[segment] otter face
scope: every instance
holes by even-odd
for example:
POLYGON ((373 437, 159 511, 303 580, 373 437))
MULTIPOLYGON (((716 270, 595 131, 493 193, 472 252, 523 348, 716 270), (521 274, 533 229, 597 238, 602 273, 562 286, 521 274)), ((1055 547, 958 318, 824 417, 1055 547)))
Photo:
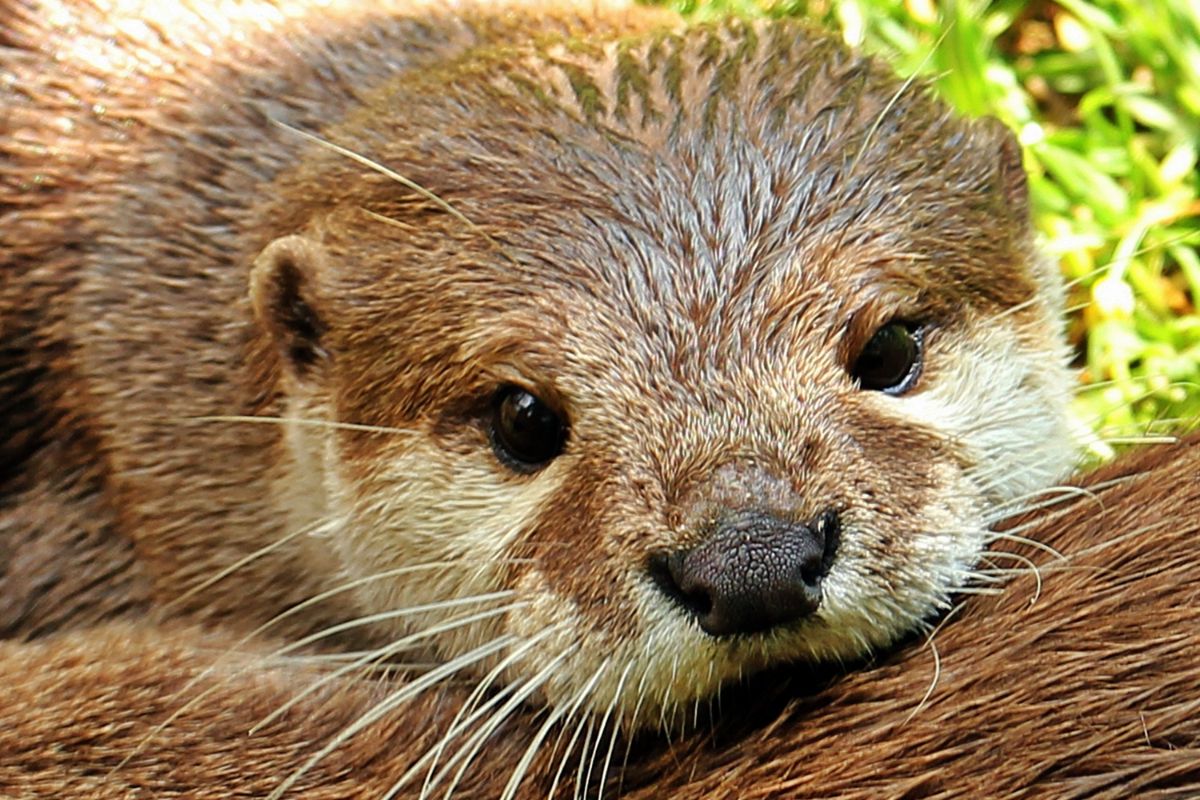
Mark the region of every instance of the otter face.
POLYGON ((995 520, 1061 477, 1072 463, 1057 280, 1033 249, 1018 148, 996 125, 958 120, 925 94, 797 25, 729 23, 601 46, 479 55, 383 92, 366 115, 328 132, 327 139, 399 172, 437 196, 434 200, 334 151, 319 151, 293 180, 315 199, 255 264, 252 293, 259 321, 277 346, 292 414, 344 424, 298 429, 291 441, 324 489, 323 505, 339 526, 321 540, 332 570, 355 581, 363 614, 381 614, 400 643, 430 647, 453 669, 551 704, 559 716, 592 710, 632 727, 659 724, 743 673, 788 660, 854 659, 923 625, 970 578, 995 520))

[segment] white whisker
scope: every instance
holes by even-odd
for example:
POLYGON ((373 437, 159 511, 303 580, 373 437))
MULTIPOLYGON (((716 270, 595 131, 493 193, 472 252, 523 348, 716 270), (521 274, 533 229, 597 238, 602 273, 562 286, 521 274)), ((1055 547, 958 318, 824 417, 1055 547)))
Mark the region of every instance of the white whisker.
POLYGON ((587 725, 587 733, 581 745, 579 762, 576 771, 575 785, 572 794, 573 800, 582 800, 586 790, 584 783, 584 774, 587 761, 586 755, 590 747, 595 729, 595 717, 588 714, 585 718, 587 725))
POLYGON ((512 691, 512 687, 504 687, 491 699, 476 709, 478 700, 503 672, 507 668, 535 646, 562 629, 561 625, 549 627, 512 650, 479 682, 466 700, 437 744, 429 749, 419 760, 414 763, 386 794, 384 800, 391 797, 428 764, 427 774, 419 797, 425 798, 440 780, 440 774, 454 764, 453 760, 444 765, 442 771, 437 771, 437 762, 448 743, 461 732, 486 713, 512 691))
POLYGON ((184 418, 185 422, 215 422, 248 424, 293 425, 304 427, 313 427, 394 435, 417 436, 418 432, 407 429, 317 419, 242 415, 210 415, 184 418))
MULTIPOLYGON (((283 655, 344 632, 383 622, 434 611, 445 610, 497 600, 506 599, 515 594, 510 590, 501 591, 435 602, 366 615, 329 626, 293 642, 276 651, 274 655, 283 655)), ((420 633, 425 636, 433 628, 420 633)))
POLYGON ((887 116, 899 100, 918 78, 920 71, 924 69, 951 30, 952 25, 946 28, 925 55, 921 62, 896 90, 880 112, 876 116, 866 134, 848 170, 848 174, 852 174, 870 145, 872 139, 887 116))
POLYGON ((525 681, 524 685, 473 734, 464 744, 459 752, 468 751, 462 757, 457 753, 453 760, 462 760, 461 764, 445 794, 445 798, 450 798, 454 790, 483 744, 526 698, 543 685, 563 661, 576 650, 572 647, 563 650, 542 669, 525 681))
POLYGON ((542 743, 551 729, 560 719, 572 715, 590 693, 606 666, 602 664, 593 674, 591 678, 576 694, 570 701, 563 703, 551 711, 528 745, 514 769, 501 795, 500 800, 512 800, 516 793, 542 743))
POLYGON ((902 725, 908 724, 927 704, 933 693, 940 678, 941 670, 941 660, 934 641, 937 633, 964 607, 960 604, 953 607, 929 634, 926 640, 926 645, 932 653, 934 661, 934 674, 929 686, 918 705, 906 717, 902 725))
MULTIPOLYGON (((580 717, 566 746, 559 760, 559 764, 547 795, 548 800, 557 796, 557 790, 571 755, 574 751, 576 743, 583 730, 585 717, 589 716, 585 712, 580 717)), ((569 720, 575 717, 577 712, 581 710, 583 704, 595 683, 603 673, 608 664, 606 660, 597 669, 585 688, 587 693, 581 692, 567 719, 569 720)), ((560 733, 558 741, 561 741, 565 732, 565 728, 560 733)))
MULTIPOLYGON (((365 664, 375 661, 381 661, 390 655, 405 649, 415 642, 490 618, 502 615, 525 604, 517 603, 474 614, 455 618, 396 640, 372 653, 367 657, 352 662, 324 676, 310 685, 252 727, 249 732, 252 735, 262 728, 276 720, 296 704, 331 682, 347 674, 362 668, 365 664)), ((282 650, 290 650, 295 645, 290 645, 282 650)))
POLYGON ((488 642, 453 659, 395 691, 333 737, 326 745, 286 778, 268 796, 267 800, 278 800, 307 773, 327 756, 359 732, 403 703, 459 671, 481 661, 511 644, 516 637, 505 635, 488 642))
POLYGON ((256 560, 275 551, 289 542, 335 522, 337 518, 327 517, 284 535, 269 544, 254 551, 231 564, 219 570, 213 575, 162 605, 164 613, 169 613, 196 595, 256 560))
MULTIPOLYGON (((610 737, 609 744, 604 760, 597 792, 597 800, 602 800, 608 773, 619 730, 619 726, 614 718, 610 737)), ((614 712, 615 708, 621 701, 625 683, 634 664, 630 662, 622 673, 620 678, 612 701, 606 713, 605 720, 614 712)))
POLYGON ((401 174, 395 170, 350 149, 277 120, 272 120, 276 125, 315 144, 345 157, 377 173, 394 181, 418 194, 436 205, 444 211, 473 230, 479 231, 479 227, 445 200, 423 186, 401 174))
POLYGON ((616 794, 619 798, 623 793, 623 780, 632 751, 634 740, 634 734, 638 729, 637 724, 646 694, 648 673, 643 671, 637 690, 637 699, 628 727, 630 734, 627 738, 624 756, 622 762, 622 767, 618 775, 618 786, 616 794))

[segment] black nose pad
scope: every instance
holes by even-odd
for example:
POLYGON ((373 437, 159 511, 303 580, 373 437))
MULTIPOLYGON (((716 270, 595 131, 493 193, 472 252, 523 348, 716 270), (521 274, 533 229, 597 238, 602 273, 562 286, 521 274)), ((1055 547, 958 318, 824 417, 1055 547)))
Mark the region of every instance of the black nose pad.
POLYGON ((713 636, 756 633, 801 619, 814 613, 821 603, 821 581, 828 574, 837 552, 840 536, 840 523, 837 513, 829 510, 806 524, 755 511, 738 513, 724 519, 707 539, 692 549, 651 556, 648 569, 662 590, 694 615, 703 629, 713 636))

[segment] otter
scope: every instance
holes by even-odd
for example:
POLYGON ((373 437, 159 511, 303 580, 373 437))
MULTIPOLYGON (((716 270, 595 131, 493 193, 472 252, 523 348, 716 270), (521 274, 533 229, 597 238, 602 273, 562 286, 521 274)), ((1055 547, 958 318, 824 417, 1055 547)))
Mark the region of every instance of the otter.
POLYGON ((545 706, 550 723, 590 719, 600 732, 678 727, 731 680, 772 666, 860 660, 932 624, 981 567, 995 524, 1055 485, 1074 465, 1058 275, 1035 249, 1019 145, 998 122, 962 120, 924 90, 801 22, 735 20, 689 25, 661 12, 603 9, 540 15, 533 6, 450 8, 342 2, 314 7, 258 1, 236 7, 26 3, 7 16, 0 188, 0 407, 5 418, 0 449, 0 632, 17 641, 142 618, 283 640, 360 657, 341 669, 432 663, 430 685, 462 675, 506 712, 545 706))
MULTIPOLYGON (((1193 601, 1200 570, 1195 554, 1200 528, 1200 436, 1132 452, 1079 482, 1080 492, 1012 522, 1013 537, 997 544, 992 558, 1004 564, 1028 563, 1001 593, 969 597, 957 618, 938 632, 931 647, 918 640, 883 662, 816 684, 781 670, 725 699, 728 712, 663 746, 643 738, 617 748, 602 796, 644 800, 933 796, 1053 798, 1080 797, 1194 797, 1200 784, 1200 638, 1200 607, 1193 601)), ((303 766, 329 739, 370 711, 398 685, 346 677, 322 687, 250 737, 245 734, 322 674, 315 664, 275 657, 275 642, 261 639, 248 646, 219 631, 141 622, 83 628, 30 643, 0 643, 0 673, 7 701, 0 705, 0 795, 23 797, 264 797, 303 766)), ((391 711, 302 774, 289 797, 384 797, 420 755, 435 749, 472 693, 468 684, 444 684, 391 711)), ((542 722, 536 708, 518 710, 476 755, 454 797, 500 797, 542 722)), ((550 744, 539 753, 516 797, 547 798, 563 757, 550 744)), ((574 797, 582 773, 565 769, 557 797, 574 797)), ((598 794, 608 743, 596 753, 590 797, 598 794)), ((402 786, 394 798, 421 797, 422 782, 402 786)))

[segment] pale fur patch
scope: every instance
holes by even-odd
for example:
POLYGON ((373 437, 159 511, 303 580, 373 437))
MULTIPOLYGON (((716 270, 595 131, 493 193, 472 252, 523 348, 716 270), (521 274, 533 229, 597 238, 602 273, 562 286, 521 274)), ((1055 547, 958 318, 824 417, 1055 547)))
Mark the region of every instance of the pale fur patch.
MULTIPOLYGON (((364 584, 359 591, 363 607, 377 611, 407 608, 489 595, 508 588, 509 559, 514 540, 537 519, 543 504, 559 490, 565 465, 552 465, 532 480, 515 480, 504 475, 486 451, 466 459, 449 459, 430 437, 416 436, 395 446, 373 468, 370 478, 354 485, 338 471, 338 447, 332 439, 327 445, 328 491, 336 512, 345 522, 334 545, 349 578, 360 578, 399 567, 438 563, 446 566, 364 584)), ((442 655, 462 653, 503 634, 504 614, 498 614, 441 635, 432 644, 442 655)), ((529 598, 518 597, 425 612, 399 620, 391 626, 393 635, 401 635, 514 602, 528 602, 529 598)))
MULTIPOLYGON (((1077 461, 1078 448, 1068 411, 1072 381, 1061 347, 1047 334, 1039 347, 1028 347, 1011 318, 976 323, 968 335, 949 331, 930 357, 937 359, 935 379, 910 396, 896 398, 900 418, 924 424, 967 449, 970 462, 978 466, 968 474, 982 496, 994 504, 1031 494, 1063 479, 1077 461)), ((1047 320, 1047 329, 1058 324, 1047 320)))

